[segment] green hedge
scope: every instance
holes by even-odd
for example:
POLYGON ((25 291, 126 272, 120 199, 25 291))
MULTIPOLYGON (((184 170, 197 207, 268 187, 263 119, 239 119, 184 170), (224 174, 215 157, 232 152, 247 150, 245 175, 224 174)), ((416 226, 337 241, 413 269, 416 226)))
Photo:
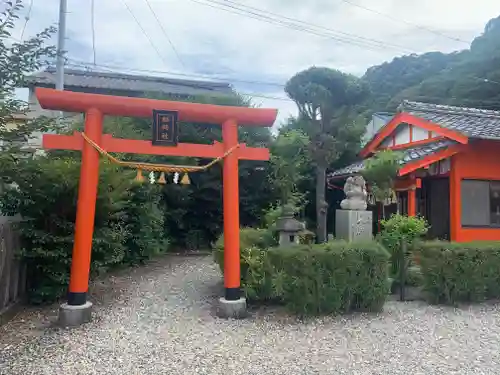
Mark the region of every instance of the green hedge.
POLYGON ((490 299, 500 298, 500 242, 487 242, 453 243, 442 241, 434 241, 421 244, 420 258, 424 289, 431 303, 455 304, 461 302, 478 302, 490 299))
MULTIPOLYGON (((240 256, 241 278, 241 287, 247 299, 251 301, 262 301, 272 298, 272 287, 266 255, 266 249, 278 245, 274 237, 272 231, 266 229, 250 228, 242 228, 240 231, 240 256)), ((223 233, 214 245, 214 259, 219 266, 222 275, 224 271, 224 243, 223 233)))
MULTIPOLYGON (((256 249, 266 249, 277 245, 277 242, 273 235, 272 231, 267 229, 253 228, 242 228, 240 231, 240 254, 245 250, 256 249)), ((224 266, 224 236, 222 233, 219 238, 213 246, 214 252, 214 259, 219 266, 222 273, 223 272, 224 266)), ((242 258, 242 267, 245 267, 245 263, 242 258)), ((244 275, 242 271, 242 279, 244 275)))
MULTIPOLYGON (((268 301, 284 303, 294 313, 301 316, 325 314, 338 314, 357 310, 366 311, 380 311, 389 292, 388 273, 389 253, 377 242, 359 242, 349 243, 342 241, 335 241, 319 245, 302 245, 285 248, 277 248, 270 232, 266 230, 249 228, 241 230, 241 268, 242 288, 249 301, 268 301), (270 244, 266 250, 266 244, 270 244)), ((215 247, 215 259, 223 271, 223 245, 219 240, 215 247)))
POLYGON ((280 248, 270 249, 267 253, 272 271, 274 293, 282 299, 291 311, 299 315, 338 314, 353 311, 381 311, 389 291, 388 274, 389 253, 377 242, 354 242, 334 241, 325 244, 308 246, 297 246, 284 249, 280 248))

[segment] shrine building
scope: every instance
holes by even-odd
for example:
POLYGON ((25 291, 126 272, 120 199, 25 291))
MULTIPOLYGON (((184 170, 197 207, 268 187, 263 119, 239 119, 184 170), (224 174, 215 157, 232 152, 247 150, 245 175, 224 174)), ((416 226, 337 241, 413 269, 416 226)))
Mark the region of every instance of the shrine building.
MULTIPOLYGON (((372 131, 359 155, 363 160, 328 174, 330 184, 349 176, 358 174, 364 169, 364 162, 378 151, 386 149, 397 150, 403 154, 397 180, 394 185, 397 195, 397 204, 392 205, 392 213, 398 206, 400 213, 412 216, 418 215, 423 217, 430 223, 429 237, 461 242, 477 240, 500 240, 500 111, 466 108, 406 101, 399 106, 396 115, 375 115, 371 123, 372 131)), ((380 218, 381 208, 372 203, 370 207, 375 213, 374 218, 380 218)))

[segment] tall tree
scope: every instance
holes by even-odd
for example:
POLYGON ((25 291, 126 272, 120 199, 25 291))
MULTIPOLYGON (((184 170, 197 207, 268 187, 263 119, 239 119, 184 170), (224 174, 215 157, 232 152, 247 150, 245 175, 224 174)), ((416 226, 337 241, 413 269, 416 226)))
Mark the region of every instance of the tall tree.
POLYGON ((271 153, 270 162, 270 182, 277 191, 280 202, 279 203, 281 207, 288 205, 298 209, 302 206, 298 201, 303 200, 304 194, 298 191, 298 184, 306 177, 304 172, 310 163, 307 147, 310 142, 307 136, 299 130, 290 129, 292 130, 281 131, 272 144, 270 149, 271 153))
POLYGON ((48 119, 39 118, 23 122, 14 127, 15 118, 28 113, 28 103, 15 97, 15 88, 24 87, 24 81, 27 74, 39 69, 47 64, 47 60, 55 57, 55 47, 46 44, 57 29, 50 27, 23 41, 17 42, 12 36, 19 14, 23 7, 21 0, 3 2, 2 9, 0 13, 0 138, 2 142, 2 148, 0 154, 0 162, 13 163, 13 155, 18 156, 26 141, 36 132, 47 131, 52 124, 48 119))
POLYGON ((287 82, 285 90, 289 97, 294 100, 299 110, 299 115, 303 129, 310 139, 309 152, 316 170, 316 234, 318 242, 325 242, 327 238, 327 216, 328 206, 325 200, 326 176, 326 171, 330 164, 340 157, 343 151, 355 145, 359 145, 360 138, 364 131, 364 127, 355 120, 356 107, 368 96, 368 87, 356 77, 339 71, 320 67, 312 67, 304 71, 298 73, 287 82))

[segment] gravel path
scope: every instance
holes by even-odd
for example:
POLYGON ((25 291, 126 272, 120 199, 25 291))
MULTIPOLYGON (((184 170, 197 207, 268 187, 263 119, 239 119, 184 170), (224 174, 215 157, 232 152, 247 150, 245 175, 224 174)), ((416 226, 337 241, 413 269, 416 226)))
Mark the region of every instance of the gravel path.
POLYGON ((284 374, 363 374, 389 375, 432 374, 500 374, 500 307, 486 304, 462 309, 432 307, 419 303, 388 302, 384 313, 376 315, 355 315, 344 318, 323 318, 300 323, 280 310, 271 309, 254 311, 249 319, 238 321, 219 320, 213 316, 213 303, 220 290, 219 275, 210 258, 189 257, 164 259, 147 267, 113 277, 107 295, 98 299, 94 322, 76 329, 64 330, 38 324, 46 314, 52 314, 51 309, 20 317, 0 329, 0 375, 56 374, 185 375, 197 374, 218 375, 257 374, 261 375, 284 374))

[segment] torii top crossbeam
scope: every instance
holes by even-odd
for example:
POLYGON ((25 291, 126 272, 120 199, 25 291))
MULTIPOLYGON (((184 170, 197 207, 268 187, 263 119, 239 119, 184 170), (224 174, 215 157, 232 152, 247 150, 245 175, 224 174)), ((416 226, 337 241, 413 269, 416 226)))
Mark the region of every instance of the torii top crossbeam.
POLYGON ((239 125, 265 127, 272 127, 277 115, 277 110, 273 109, 253 108, 181 102, 140 98, 123 97, 63 91, 44 88, 36 88, 36 95, 42 108, 71 112, 85 112, 91 108, 95 108, 105 115, 135 117, 151 117, 153 110, 174 110, 178 112, 179 121, 204 123, 221 124, 230 119, 236 121, 239 125))

